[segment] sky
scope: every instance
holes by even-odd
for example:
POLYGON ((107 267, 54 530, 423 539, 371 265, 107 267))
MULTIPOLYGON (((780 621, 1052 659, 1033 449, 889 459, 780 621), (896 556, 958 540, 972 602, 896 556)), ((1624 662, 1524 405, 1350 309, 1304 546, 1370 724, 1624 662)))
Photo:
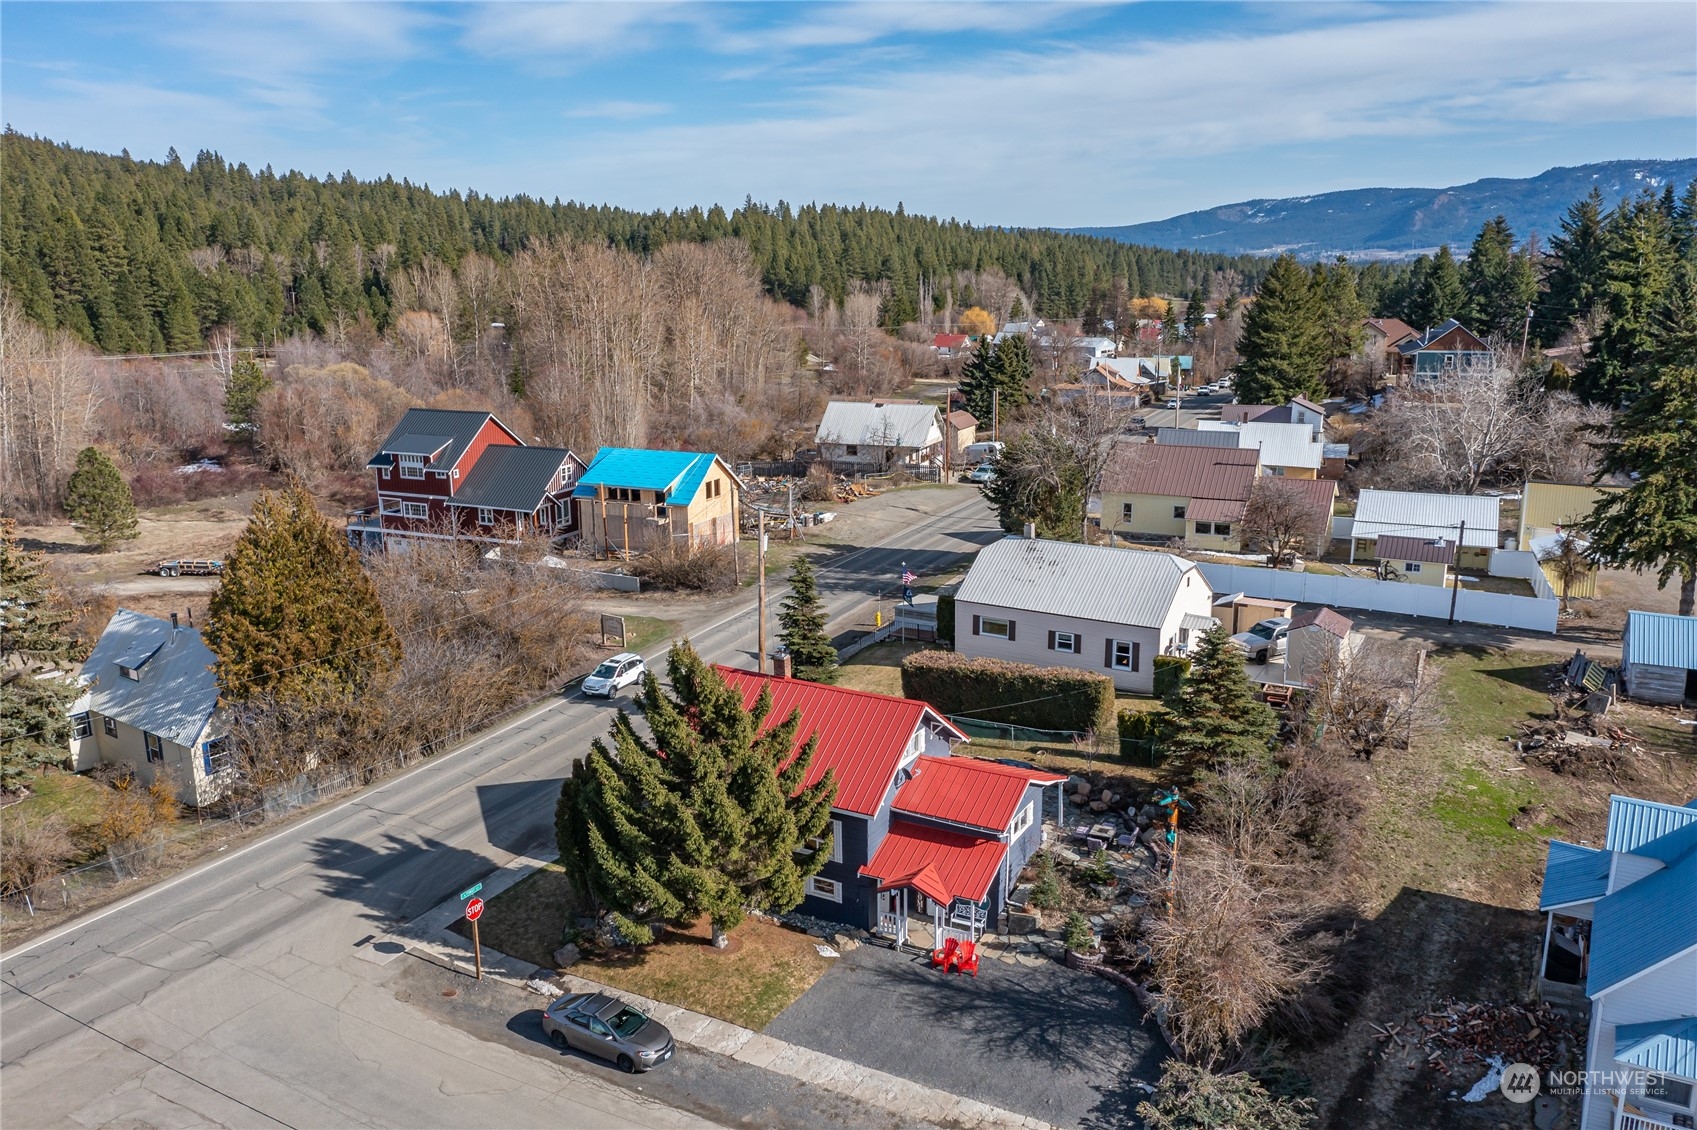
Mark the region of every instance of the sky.
POLYGON ((0 115, 12 128, 84 148, 161 160, 172 146, 187 160, 205 148, 256 168, 411 179, 414 183, 651 209, 762 201, 865 203, 993 225, 1074 226, 1134 223, 1239 200, 1372 186, 1437 187, 1600 160, 1697 156, 1697 5, 1689 3, 1416 3, 1138 4, 996 3, 740 4, 30 3, 7 0, 0 7, 0 115))

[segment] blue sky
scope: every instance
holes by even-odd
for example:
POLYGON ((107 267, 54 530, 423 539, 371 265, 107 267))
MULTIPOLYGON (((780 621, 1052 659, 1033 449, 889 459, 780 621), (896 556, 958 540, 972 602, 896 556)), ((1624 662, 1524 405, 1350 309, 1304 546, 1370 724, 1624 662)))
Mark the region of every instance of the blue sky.
POLYGON ((1062 226, 1137 222, 1242 199, 1378 185, 1437 186, 1597 160, 1697 155, 1697 6, 1689 3, 1394 4, 738 4, 6 3, 0 6, 0 114, 15 128, 87 148, 158 158, 174 145, 187 160, 204 147, 251 165, 373 176, 650 209, 744 200, 863 202, 989 223, 1062 226))

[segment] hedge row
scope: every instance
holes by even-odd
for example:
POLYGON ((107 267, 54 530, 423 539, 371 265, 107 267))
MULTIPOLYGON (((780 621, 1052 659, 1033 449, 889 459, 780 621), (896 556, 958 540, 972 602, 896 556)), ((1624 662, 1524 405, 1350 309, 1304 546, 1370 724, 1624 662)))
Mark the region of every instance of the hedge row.
POLYGON ((1165 700, 1180 687, 1184 678, 1190 672, 1191 660, 1185 657, 1164 655, 1155 657, 1153 661, 1153 689, 1154 697, 1165 700))
POLYGON ((986 658, 970 658, 953 652, 921 651, 908 656, 902 663, 903 695, 928 702, 941 712, 1038 729, 1083 732, 1093 730, 1103 731, 1113 723, 1115 702, 1113 681, 1104 675, 1067 667, 1043 667, 986 658))

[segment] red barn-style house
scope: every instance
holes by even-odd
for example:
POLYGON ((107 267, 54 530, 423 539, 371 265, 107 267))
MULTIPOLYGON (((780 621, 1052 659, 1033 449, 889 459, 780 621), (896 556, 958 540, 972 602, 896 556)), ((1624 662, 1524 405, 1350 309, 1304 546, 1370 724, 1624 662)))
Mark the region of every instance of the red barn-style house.
POLYGON ((445 537, 507 543, 522 535, 560 536, 578 531, 572 494, 587 465, 568 449, 529 446, 489 412, 413 408, 408 410, 366 466, 375 473, 378 505, 349 515, 349 542, 361 549, 381 548, 387 538, 445 537))

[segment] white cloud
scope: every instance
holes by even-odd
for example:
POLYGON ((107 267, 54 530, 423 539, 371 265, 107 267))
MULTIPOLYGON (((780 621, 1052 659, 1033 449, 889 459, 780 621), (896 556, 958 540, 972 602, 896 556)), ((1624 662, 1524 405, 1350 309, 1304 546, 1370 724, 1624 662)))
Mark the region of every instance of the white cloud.
POLYGON ((672 108, 669 104, 657 102, 605 100, 570 108, 563 112, 565 117, 577 119, 594 119, 623 121, 658 116, 669 112, 672 108))

